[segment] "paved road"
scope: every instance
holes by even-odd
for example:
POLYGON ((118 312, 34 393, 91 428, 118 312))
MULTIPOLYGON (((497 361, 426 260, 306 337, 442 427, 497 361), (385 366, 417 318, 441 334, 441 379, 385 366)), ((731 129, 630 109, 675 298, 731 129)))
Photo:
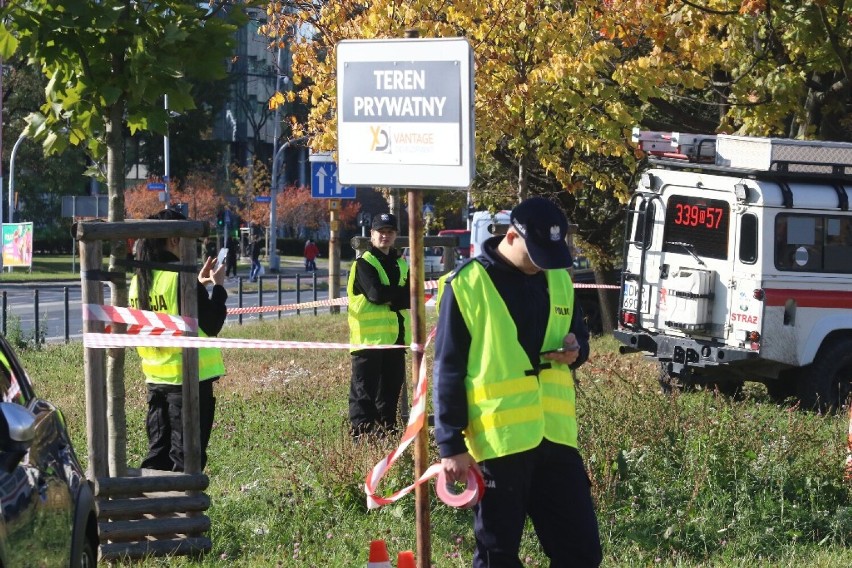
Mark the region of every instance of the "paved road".
MULTIPOLYGON (((32 337, 38 320, 39 333, 49 342, 62 341, 67 336, 74 341, 82 338, 81 291, 79 282, 62 283, 42 283, 3 285, 2 289, 6 295, 6 317, 7 333, 15 325, 19 326, 25 337, 32 337)), ((303 275, 300 279, 300 292, 282 290, 279 300, 276 277, 263 278, 262 304, 256 285, 243 281, 242 307, 249 307, 301 303, 328 298, 328 293, 324 288, 327 281, 327 273, 317 276, 318 289, 315 297, 312 275, 303 275), (250 285, 252 291, 245 291, 250 285)), ((228 307, 235 308, 240 305, 239 284, 238 279, 231 279, 225 283, 229 292, 228 307)), ((262 318, 278 318, 277 312, 261 314, 242 314, 242 322, 248 322, 262 318)), ((282 287, 295 288, 296 277, 282 274, 282 287)), ((230 315, 225 325, 238 325, 241 316, 230 315)), ((104 285, 104 300, 108 305, 110 298, 109 285, 104 285)), ((313 308, 300 313, 314 313, 313 308)), ((339 296, 345 295, 345 287, 340 291, 339 296)), ((295 315, 295 312, 286 312, 282 315, 295 315)))

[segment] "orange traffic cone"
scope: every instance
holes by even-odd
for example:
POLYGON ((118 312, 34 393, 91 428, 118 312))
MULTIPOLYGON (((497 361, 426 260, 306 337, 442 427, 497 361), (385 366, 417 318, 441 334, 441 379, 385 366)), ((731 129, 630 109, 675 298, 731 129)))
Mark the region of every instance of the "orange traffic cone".
POLYGON ((398 554, 397 568, 416 568, 415 560, 413 551, 403 551, 398 554))
POLYGON ((392 568, 389 557, 388 551, 384 540, 373 540, 370 544, 369 560, 368 558, 367 568, 392 568))

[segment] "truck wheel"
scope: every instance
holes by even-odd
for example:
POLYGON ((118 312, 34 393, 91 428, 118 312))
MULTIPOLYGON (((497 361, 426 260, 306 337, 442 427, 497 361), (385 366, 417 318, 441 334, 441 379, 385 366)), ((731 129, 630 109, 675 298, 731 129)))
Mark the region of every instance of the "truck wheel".
POLYGON ((659 374, 658 379, 661 390, 664 395, 669 395, 676 391, 688 392, 694 390, 695 385, 690 372, 683 376, 671 373, 669 367, 669 362, 659 361, 659 374))
POLYGON ((852 339, 836 339, 825 344, 820 348, 813 363, 803 369, 797 385, 798 395, 803 409, 815 410, 821 413, 832 413, 849 403, 850 391, 852 391, 852 339))
POLYGON ((796 368, 780 372, 779 377, 773 380, 769 379, 764 382, 769 397, 772 402, 776 404, 781 404, 785 402, 787 398, 796 396, 798 377, 802 369, 796 368))
POLYGON ((740 379, 728 379, 730 380, 715 381, 707 384, 707 388, 711 390, 716 390, 721 394, 732 399, 739 400, 743 398, 743 394, 744 380, 740 379))

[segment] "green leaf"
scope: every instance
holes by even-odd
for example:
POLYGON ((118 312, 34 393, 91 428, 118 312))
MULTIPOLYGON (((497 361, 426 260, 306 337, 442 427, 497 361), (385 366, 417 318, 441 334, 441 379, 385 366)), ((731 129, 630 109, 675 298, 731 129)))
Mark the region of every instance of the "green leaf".
POLYGON ((5 25, 0 25, 0 57, 7 59, 11 57, 14 54, 18 47, 19 43, 18 39, 7 29, 5 25))

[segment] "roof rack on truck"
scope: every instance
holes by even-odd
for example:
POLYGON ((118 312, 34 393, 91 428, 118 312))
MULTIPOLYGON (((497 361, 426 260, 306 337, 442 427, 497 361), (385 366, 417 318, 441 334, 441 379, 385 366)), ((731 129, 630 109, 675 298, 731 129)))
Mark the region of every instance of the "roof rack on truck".
POLYGON ((748 174, 771 172, 785 176, 823 177, 845 178, 846 183, 852 175, 852 143, 809 140, 799 140, 728 135, 689 134, 676 132, 644 131, 634 127, 631 140, 647 153, 654 165, 664 167, 687 167, 748 174))
POLYGON ((632 141, 638 144, 639 148, 651 155, 659 157, 701 163, 710 163, 714 162, 716 135, 692 134, 673 132, 643 131, 634 126, 632 133, 632 141))

